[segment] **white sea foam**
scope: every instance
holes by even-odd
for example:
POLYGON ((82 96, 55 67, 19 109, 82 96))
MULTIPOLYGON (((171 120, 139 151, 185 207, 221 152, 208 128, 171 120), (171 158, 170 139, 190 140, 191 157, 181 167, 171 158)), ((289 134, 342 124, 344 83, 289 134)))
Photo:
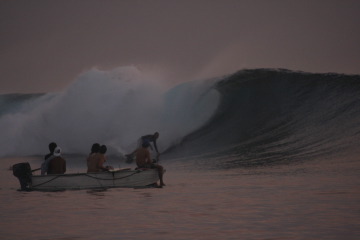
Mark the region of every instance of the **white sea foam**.
POLYGON ((180 139, 206 122, 216 110, 219 100, 219 96, 216 90, 212 89, 212 85, 205 81, 189 82, 168 90, 164 86, 161 82, 144 74, 134 67, 120 67, 109 71, 102 71, 93 69, 79 76, 74 83, 67 87, 63 92, 46 94, 25 104, 17 112, 5 113, 0 117, 1 132, 0 141, 2 148, 1 156, 20 156, 46 153, 48 142, 55 141, 60 145, 65 153, 78 153, 85 154, 89 152, 92 143, 97 142, 108 145, 110 154, 123 154, 133 150, 134 145, 140 136, 160 131, 159 147, 161 151, 180 139))

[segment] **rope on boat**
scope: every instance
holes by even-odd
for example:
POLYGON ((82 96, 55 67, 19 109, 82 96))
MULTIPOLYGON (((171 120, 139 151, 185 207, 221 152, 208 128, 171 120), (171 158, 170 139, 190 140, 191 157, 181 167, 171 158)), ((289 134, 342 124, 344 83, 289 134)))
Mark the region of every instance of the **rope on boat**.
MULTIPOLYGON (((85 176, 99 180, 108 180, 113 181, 115 180, 127 178, 139 173, 143 171, 141 170, 137 170, 137 171, 133 173, 123 177, 115 178, 107 179, 109 178, 101 178, 92 176, 88 174, 84 174, 85 176)), ((31 188, 37 187, 45 184, 55 180, 56 179, 64 175, 59 175, 45 182, 41 183, 37 185, 31 186, 31 188)), ((114 173, 112 173, 112 174, 114 178, 114 173)))
MULTIPOLYGON (((92 176, 88 174, 84 174, 85 176, 99 180, 112 180, 110 181, 122 179, 132 176, 141 172, 143 172, 139 170, 129 175, 122 177, 118 178, 106 179, 93 176, 92 176)), ((36 187, 43 185, 52 181, 62 176, 63 175, 59 175, 45 182, 41 183, 37 185, 31 186, 33 187, 31 188, 36 187)), ((111 174, 114 176, 114 173, 111 174)))
MULTIPOLYGON (((86 174, 85 175, 85 176, 99 180, 112 180, 110 181, 116 180, 123 179, 134 175, 140 173, 140 171, 137 171, 129 175, 123 177, 115 178, 108 179, 102 178, 97 177, 86 174)), ((114 178, 114 173, 112 174, 113 176, 114 178)))
POLYGON ((60 177, 62 175, 57 175, 59 176, 56 176, 53 178, 45 182, 41 183, 37 185, 31 186, 33 189, 33 187, 37 187, 43 185, 52 181, 60 177))

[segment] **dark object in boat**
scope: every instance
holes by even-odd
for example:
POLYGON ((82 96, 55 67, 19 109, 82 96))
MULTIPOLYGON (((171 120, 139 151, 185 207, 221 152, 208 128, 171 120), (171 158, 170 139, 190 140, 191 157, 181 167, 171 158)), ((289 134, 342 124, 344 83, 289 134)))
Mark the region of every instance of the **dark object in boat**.
POLYGON ((31 179, 32 173, 30 165, 28 162, 23 162, 25 163, 20 163, 13 165, 12 170, 13 168, 13 175, 17 177, 19 180, 21 186, 21 190, 29 190, 30 187, 29 186, 31 183, 31 179))

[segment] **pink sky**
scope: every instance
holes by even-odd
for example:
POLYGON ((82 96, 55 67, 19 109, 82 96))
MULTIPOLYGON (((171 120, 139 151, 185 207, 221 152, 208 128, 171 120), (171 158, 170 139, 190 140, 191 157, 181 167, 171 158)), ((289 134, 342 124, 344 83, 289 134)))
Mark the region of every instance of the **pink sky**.
POLYGON ((284 68, 312 72, 334 72, 360 75, 360 0, 271 0, 233 0, 193 0, 189 1, 171 0, 105 0, 59 0, 13 1, 0 0, 0 93, 60 91, 75 79, 82 72, 95 67, 106 69, 121 66, 135 65, 142 69, 157 69, 168 81, 177 82, 228 74, 244 68, 284 68))

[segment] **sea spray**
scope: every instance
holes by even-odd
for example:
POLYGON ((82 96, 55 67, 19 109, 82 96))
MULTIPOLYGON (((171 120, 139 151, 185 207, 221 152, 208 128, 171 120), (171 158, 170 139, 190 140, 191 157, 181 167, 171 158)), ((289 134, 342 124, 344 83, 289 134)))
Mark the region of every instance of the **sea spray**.
MULTIPOLYGON (((15 110, 4 110, 0 118, 0 124, 3 129, 0 139, 0 143, 3 148, 0 156, 18 156, 44 154, 47 150, 48 142, 55 141, 60 145, 65 153, 78 154, 87 154, 93 142, 109 145, 109 154, 122 155, 133 150, 139 137, 156 131, 160 132, 159 147, 163 150, 177 142, 192 131, 200 127, 209 119, 216 110, 219 97, 217 92, 208 81, 198 81, 185 83, 172 89, 168 90, 162 82, 143 73, 134 67, 120 67, 109 71, 90 70, 82 74, 62 92, 42 94, 31 100, 24 99, 15 103, 22 106, 15 110)), ((12 103, 7 102, 6 106, 12 103)), ((6 109, 3 104, 2 109, 6 109)))
POLYGON ((214 83, 218 79, 211 79, 206 81, 196 81, 183 83, 167 91, 164 96, 164 104, 162 111, 160 122, 163 124, 160 127, 163 133, 165 141, 169 144, 168 147, 178 144, 184 137, 202 126, 210 120, 218 106, 220 100, 220 96, 218 92, 214 87, 214 83))

